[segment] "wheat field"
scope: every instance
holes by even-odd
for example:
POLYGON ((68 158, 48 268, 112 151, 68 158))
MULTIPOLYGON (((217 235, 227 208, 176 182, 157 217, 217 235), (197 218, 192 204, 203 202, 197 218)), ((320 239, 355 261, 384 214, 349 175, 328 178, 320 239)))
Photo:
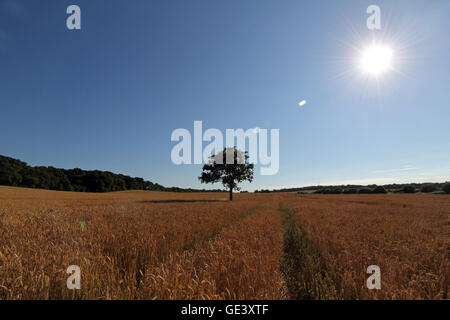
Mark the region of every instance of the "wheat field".
POLYGON ((449 265, 448 254, 450 246, 449 227, 450 197, 443 195, 319 195, 275 194, 237 194, 234 201, 228 202, 226 193, 177 193, 134 191, 94 194, 5 187, 0 187, 0 299, 448 299, 449 265), (366 268, 370 265, 381 266, 381 290, 369 290, 366 286, 366 268), (78 265, 81 271, 81 290, 69 290, 65 284, 69 275, 65 272, 69 265, 78 265))

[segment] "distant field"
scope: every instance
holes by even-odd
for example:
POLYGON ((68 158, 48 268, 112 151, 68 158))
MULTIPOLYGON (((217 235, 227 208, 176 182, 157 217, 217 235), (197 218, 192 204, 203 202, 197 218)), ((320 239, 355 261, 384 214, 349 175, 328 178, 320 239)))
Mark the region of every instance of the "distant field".
POLYGON ((0 187, 0 299, 448 299, 450 238, 449 233, 450 195, 298 195, 293 193, 273 194, 236 194, 233 202, 226 201, 227 193, 177 193, 134 191, 96 194, 0 187), (377 264, 381 269, 381 290, 369 290, 366 286, 366 267, 377 264), (69 290, 66 286, 68 265, 78 265, 81 269, 81 290, 69 290))

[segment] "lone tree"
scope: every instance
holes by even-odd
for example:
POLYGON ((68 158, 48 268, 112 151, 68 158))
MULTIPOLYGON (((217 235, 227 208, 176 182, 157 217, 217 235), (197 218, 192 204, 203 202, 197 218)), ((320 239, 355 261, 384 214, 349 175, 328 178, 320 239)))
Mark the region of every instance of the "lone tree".
POLYGON ((203 183, 215 183, 221 181, 224 187, 229 188, 229 198, 232 202, 233 194, 233 190, 240 190, 237 184, 246 180, 252 183, 254 164, 249 163, 248 158, 249 160, 248 151, 244 152, 236 149, 236 147, 232 148, 224 148, 224 150, 213 156, 211 156, 209 162, 203 166, 203 171, 199 179, 203 183))

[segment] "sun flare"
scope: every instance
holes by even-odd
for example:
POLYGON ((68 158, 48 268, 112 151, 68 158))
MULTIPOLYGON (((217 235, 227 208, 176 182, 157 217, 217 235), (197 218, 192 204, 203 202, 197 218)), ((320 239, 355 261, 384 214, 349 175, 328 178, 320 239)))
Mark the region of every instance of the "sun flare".
POLYGON ((375 45, 368 48, 363 52, 360 63, 360 67, 365 73, 377 76, 382 73, 391 69, 392 67, 392 60, 393 54, 392 49, 386 46, 379 45, 375 45))

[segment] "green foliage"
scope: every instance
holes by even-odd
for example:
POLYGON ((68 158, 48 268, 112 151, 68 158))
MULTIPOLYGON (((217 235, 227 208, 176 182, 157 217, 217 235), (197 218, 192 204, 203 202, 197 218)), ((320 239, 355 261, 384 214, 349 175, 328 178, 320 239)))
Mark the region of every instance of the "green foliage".
POLYGON ((325 194, 341 194, 342 192, 343 191, 339 188, 332 188, 328 189, 324 189, 322 193, 325 194))
POLYGON ((446 194, 450 194, 450 183, 446 183, 443 187, 442 189, 446 194))
POLYGON ((223 192, 223 190, 217 189, 210 190, 200 189, 184 189, 176 187, 167 187, 136 177, 132 177, 120 174, 116 174, 109 172, 96 170, 92 171, 88 171, 77 168, 68 170, 51 167, 34 167, 28 166, 25 162, 0 155, 0 185, 57 190, 67 191, 88 192, 107 192, 129 190, 144 190, 159 191, 182 192, 223 192))
POLYGON ((21 168, 26 164, 23 162, 11 158, 1 157, 0 155, 0 185, 19 186, 21 185, 23 178, 21 174, 19 174, 21 168))
POLYGON ((416 193, 416 188, 414 186, 410 185, 407 185, 403 187, 402 190, 405 193, 416 193))
MULTIPOLYGON (((378 186, 376 185, 365 186, 359 185, 343 185, 325 186, 322 185, 318 186, 311 186, 292 188, 277 189, 269 190, 265 189, 261 190, 256 190, 255 192, 263 193, 278 192, 276 193, 285 192, 299 192, 306 191, 311 192, 313 189, 315 194, 336 194, 341 192, 345 194, 351 194, 358 193, 358 189, 363 189, 362 192, 367 194, 369 193, 369 189, 373 190, 378 186)), ((410 187, 414 188, 416 191, 421 189, 425 185, 433 185, 436 189, 434 190, 443 190, 444 184, 446 183, 420 183, 398 184, 387 184, 383 186, 386 191, 394 193, 406 192, 402 189, 408 186, 408 190, 412 190, 410 187)))
POLYGON ((372 192, 372 193, 377 194, 385 194, 387 193, 386 189, 382 186, 378 186, 374 188, 372 192))
POLYGON ((249 163, 248 158, 249 160, 248 152, 239 151, 234 147, 232 148, 224 148, 224 150, 211 157, 209 162, 203 166, 203 171, 199 179, 203 183, 215 183, 221 181, 224 187, 229 188, 230 200, 232 200, 232 194, 233 190, 240 190, 237 184, 246 180, 252 183, 254 164, 249 163), (226 160, 230 157, 229 161, 226 160))
POLYGON ((372 189, 371 189, 367 187, 362 187, 364 188, 360 188, 358 191, 359 194, 371 194, 373 193, 372 189))
POLYGON ((135 189, 136 190, 165 190, 165 188, 157 184, 154 184, 141 178, 134 178, 124 175, 101 171, 87 171, 76 168, 70 170, 39 166, 35 167, 28 166, 25 162, 8 157, 0 156, 0 185, 47 189, 56 190, 72 191, 91 192, 106 192, 135 189))
POLYGON ((419 190, 424 193, 428 193, 435 192, 437 189, 435 185, 431 184, 427 184, 423 185, 421 189, 419 190))

